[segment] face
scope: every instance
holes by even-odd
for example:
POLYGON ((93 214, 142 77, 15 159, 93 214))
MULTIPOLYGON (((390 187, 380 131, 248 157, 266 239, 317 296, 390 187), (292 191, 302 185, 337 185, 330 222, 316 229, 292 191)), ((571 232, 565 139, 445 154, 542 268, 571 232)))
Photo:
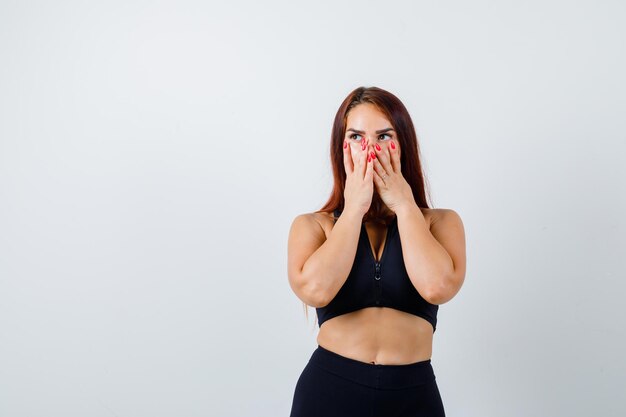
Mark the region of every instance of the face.
POLYGON ((374 147, 377 143, 384 152, 389 145, 389 141, 393 139, 396 145, 399 155, 401 154, 400 145, 396 133, 388 119, 374 105, 367 103, 362 103, 353 108, 348 112, 345 137, 346 141, 352 146, 360 146, 361 139, 365 138, 369 154, 369 151, 374 151, 374 147))

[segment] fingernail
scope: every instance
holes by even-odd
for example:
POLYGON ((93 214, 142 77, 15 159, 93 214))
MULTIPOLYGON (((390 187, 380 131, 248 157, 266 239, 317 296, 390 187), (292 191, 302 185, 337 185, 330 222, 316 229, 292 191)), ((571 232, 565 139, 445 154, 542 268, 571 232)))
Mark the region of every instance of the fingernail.
POLYGON ((376 157, 375 153, 372 151, 371 154, 370 153, 372 159, 375 159, 376 157))
POLYGON ((377 143, 375 146, 376 150, 380 151, 381 149, 381 148, 377 143))
POLYGON ((347 147, 348 146, 346 141, 344 139, 343 148, 346 149, 347 147))
POLYGON ((393 141, 391 141, 391 145, 392 149, 396 149, 395 145, 393 141))
POLYGON ((371 160, 371 156, 369 154, 368 156, 368 162, 372 161, 371 160))

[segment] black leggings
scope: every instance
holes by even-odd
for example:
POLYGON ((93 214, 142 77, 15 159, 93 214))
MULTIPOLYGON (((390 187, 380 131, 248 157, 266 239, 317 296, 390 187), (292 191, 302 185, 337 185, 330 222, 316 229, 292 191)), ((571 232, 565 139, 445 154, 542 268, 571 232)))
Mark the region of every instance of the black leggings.
POLYGON ((420 416, 437 417, 445 417, 444 408, 430 359, 409 364, 397 365, 372 364, 345 357, 317 345, 297 382, 293 398, 290 417, 416 417, 420 416))

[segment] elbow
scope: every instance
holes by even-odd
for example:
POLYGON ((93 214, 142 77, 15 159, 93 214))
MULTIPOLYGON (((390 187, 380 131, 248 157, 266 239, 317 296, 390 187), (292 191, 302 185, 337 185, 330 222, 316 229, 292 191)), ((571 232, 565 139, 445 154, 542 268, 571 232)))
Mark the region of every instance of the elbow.
POLYGON ((442 297, 441 292, 434 290, 436 289, 431 289, 427 291, 421 296, 430 304, 437 305, 444 303, 442 301, 442 297))
POLYGON ((316 308, 320 308, 324 307, 329 303, 328 298, 322 290, 318 287, 314 285, 309 285, 304 288, 302 292, 304 297, 306 297, 306 303, 312 307, 316 308))
POLYGON ((434 281, 424 293, 423 297, 427 302, 431 304, 438 305, 445 303, 447 301, 446 296, 447 292, 446 283, 447 281, 444 276, 440 276, 440 278, 434 281))
POLYGON ((320 308, 326 306, 329 302, 325 292, 319 286, 314 280, 308 279, 305 275, 301 274, 297 278, 290 281, 293 282, 292 289, 299 299, 308 305, 315 308, 320 308))
POLYGON ((431 292, 429 293, 423 297, 428 303, 435 305, 439 305, 444 304, 447 300, 439 293, 435 292, 431 292))
POLYGON ((440 305, 450 301, 456 294, 459 290, 463 280, 458 278, 458 274, 452 274, 450 275, 442 276, 427 292, 425 299, 431 304, 440 305))

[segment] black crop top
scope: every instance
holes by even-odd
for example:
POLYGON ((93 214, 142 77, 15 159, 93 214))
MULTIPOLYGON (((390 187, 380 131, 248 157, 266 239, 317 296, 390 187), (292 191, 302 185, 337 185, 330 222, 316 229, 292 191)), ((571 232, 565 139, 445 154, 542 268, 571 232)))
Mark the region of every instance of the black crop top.
MULTIPOLYGON (((397 216, 387 228, 387 235, 379 263, 375 260, 364 223, 361 224, 361 229, 354 262, 350 272, 344 284, 329 304, 316 310, 319 327, 328 319, 367 307, 375 306, 392 308, 422 317, 431 323, 434 332, 436 331, 437 315, 439 306, 428 302, 423 298, 412 284, 405 268, 402 252, 400 237, 397 226, 397 216)), ((339 210, 334 210, 335 219, 339 216, 339 210)))

